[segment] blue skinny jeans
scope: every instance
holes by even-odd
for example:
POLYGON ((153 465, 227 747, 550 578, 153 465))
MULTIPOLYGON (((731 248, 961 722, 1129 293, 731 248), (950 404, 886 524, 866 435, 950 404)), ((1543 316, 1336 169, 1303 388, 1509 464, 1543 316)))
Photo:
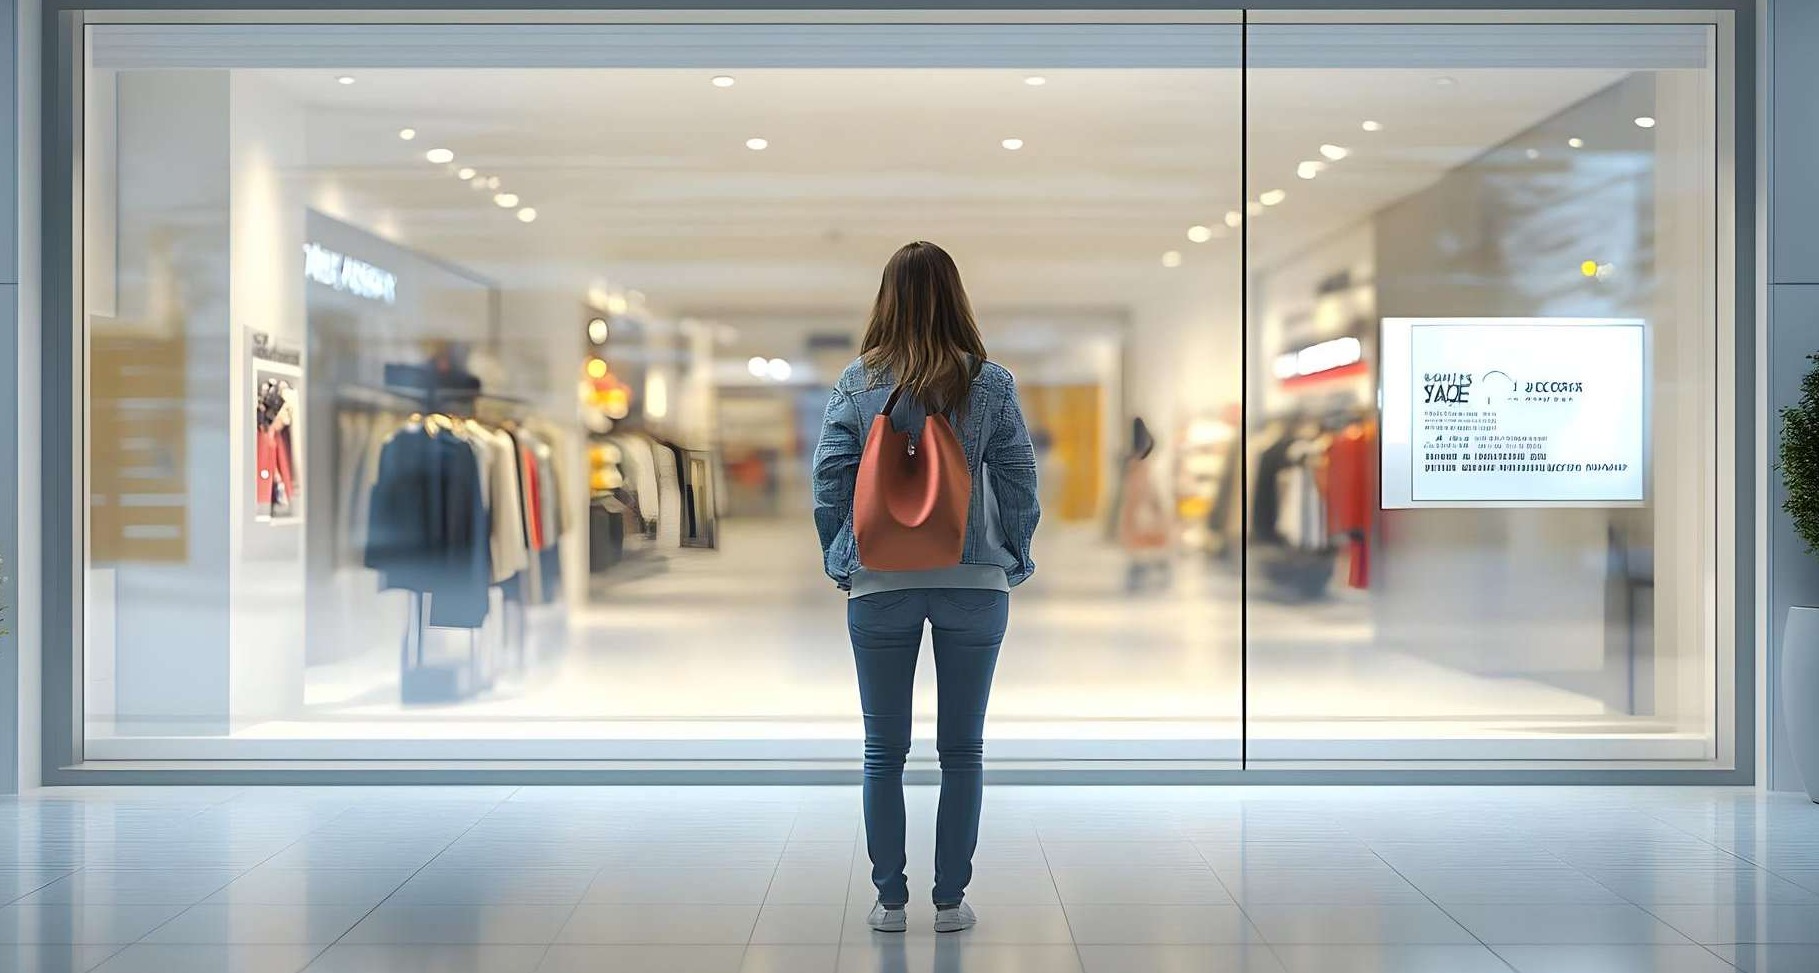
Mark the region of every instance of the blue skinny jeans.
POLYGON ((925 621, 932 627, 938 703, 936 742, 942 777, 937 815, 933 901, 937 906, 959 904, 970 881, 983 797, 983 727, 994 669, 1008 619, 1009 593, 982 589, 942 588, 881 592, 848 601, 848 621, 855 657, 865 727, 863 809, 873 881, 881 903, 897 908, 907 904, 903 771, 911 743, 913 682, 925 621))

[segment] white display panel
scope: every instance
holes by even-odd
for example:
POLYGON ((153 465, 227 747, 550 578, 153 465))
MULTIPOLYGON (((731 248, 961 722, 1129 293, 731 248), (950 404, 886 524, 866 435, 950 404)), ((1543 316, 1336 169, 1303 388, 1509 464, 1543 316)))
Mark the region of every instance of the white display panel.
POLYGON ((1624 506, 1642 503, 1646 492, 1648 388, 1646 323, 1635 319, 1536 318, 1384 318, 1381 332, 1382 504, 1385 509, 1497 506, 1624 506))

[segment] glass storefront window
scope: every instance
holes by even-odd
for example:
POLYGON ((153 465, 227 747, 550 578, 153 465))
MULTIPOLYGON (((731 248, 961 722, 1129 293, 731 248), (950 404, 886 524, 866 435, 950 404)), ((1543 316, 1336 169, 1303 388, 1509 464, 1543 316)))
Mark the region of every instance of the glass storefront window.
MULTIPOLYGON (((1356 761, 1704 763, 1719 759, 1718 483, 1722 460, 1715 31, 1706 25, 1239 23, 1237 16, 1176 24, 657 26, 375 25, 356 39, 330 25, 100 25, 87 28, 82 175, 82 735, 87 759, 854 760, 860 725, 841 596, 822 575, 808 512, 808 470, 828 386, 852 357, 883 259, 908 239, 936 240, 958 257, 994 357, 1017 374, 1044 481, 1036 577, 1018 593, 992 699, 991 758, 1011 764, 1122 759, 1214 768, 1356 761)), ((924 659, 917 716, 932 738, 933 670, 924 659)))
POLYGON ((1248 400, 1250 760, 1261 762, 1358 758, 1703 760, 1715 756, 1715 614, 1706 584, 1713 564, 1718 413, 1713 31, 1702 26, 1260 25, 1250 28, 1250 395, 1248 400), (1258 119, 1312 118, 1318 138, 1258 119))

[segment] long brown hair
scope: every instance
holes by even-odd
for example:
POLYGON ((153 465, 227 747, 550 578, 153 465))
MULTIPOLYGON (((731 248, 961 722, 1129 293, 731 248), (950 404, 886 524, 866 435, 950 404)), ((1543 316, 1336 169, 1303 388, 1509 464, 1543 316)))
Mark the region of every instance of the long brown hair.
POLYGON ((862 343, 861 358, 868 370, 887 373, 931 412, 965 411, 972 379, 988 357, 955 261, 943 249, 933 243, 918 241, 903 246, 887 262, 862 343))

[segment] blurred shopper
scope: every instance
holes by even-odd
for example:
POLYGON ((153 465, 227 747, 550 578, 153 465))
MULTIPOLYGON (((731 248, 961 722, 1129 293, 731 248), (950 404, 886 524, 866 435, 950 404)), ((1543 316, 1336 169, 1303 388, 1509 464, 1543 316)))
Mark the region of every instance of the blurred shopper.
POLYGON ((865 728, 863 807, 876 901, 868 923, 882 933, 904 931, 908 899, 902 774, 911 742, 912 689, 925 624, 931 628, 938 683, 937 748, 941 770, 933 890, 937 932, 962 931, 977 922, 963 895, 971 877, 983 795, 983 728, 993 671, 1008 619, 1009 591, 1032 574, 1031 543, 1039 515, 1037 464, 1012 375, 988 358, 956 265, 946 251, 919 241, 901 248, 887 263, 857 361, 846 369, 830 397, 814 466, 814 512, 827 574, 848 593, 847 610, 865 728))
POLYGON ((1127 556, 1126 588, 1134 593, 1153 587, 1168 588, 1171 578, 1170 542, 1170 519, 1165 501, 1156 485, 1153 457, 1156 442, 1143 419, 1139 417, 1133 420, 1131 445, 1126 459, 1123 479, 1119 493, 1118 538, 1127 556))

